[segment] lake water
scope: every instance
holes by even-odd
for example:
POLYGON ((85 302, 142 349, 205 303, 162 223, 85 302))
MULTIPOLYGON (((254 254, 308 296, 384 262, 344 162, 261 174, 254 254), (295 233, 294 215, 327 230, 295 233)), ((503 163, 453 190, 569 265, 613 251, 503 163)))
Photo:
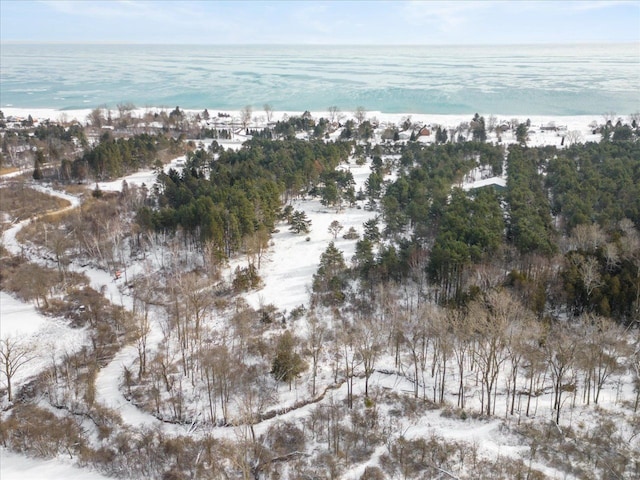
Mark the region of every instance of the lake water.
POLYGON ((90 108, 101 106, 115 107, 118 103, 131 102, 137 107, 148 106, 237 110, 249 104, 259 111, 266 102, 276 110, 300 111, 309 110, 322 111, 333 105, 347 111, 362 105, 366 110, 396 113, 464 114, 468 113, 530 115, 585 115, 615 112, 622 115, 640 111, 640 44, 607 45, 483 46, 246 46, 2 44, 0 50, 0 106, 67 109, 90 108))

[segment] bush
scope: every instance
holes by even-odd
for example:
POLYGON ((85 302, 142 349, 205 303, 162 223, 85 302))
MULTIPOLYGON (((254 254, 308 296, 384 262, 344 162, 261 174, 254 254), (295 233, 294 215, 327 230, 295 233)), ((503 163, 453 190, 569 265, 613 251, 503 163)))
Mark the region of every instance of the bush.
POLYGON ((259 287, 263 283, 258 273, 256 268, 253 264, 243 268, 239 267, 236 268, 234 278, 232 282, 233 288, 237 293, 259 287))
POLYGON ((350 227, 348 231, 343 236, 344 239, 351 240, 357 240, 359 237, 359 235, 354 227, 350 227))
POLYGON ((27 404, 14 406, 8 419, 0 423, 0 442, 11 450, 31 456, 46 458, 51 458, 61 454, 76 455, 84 446, 84 439, 79 426, 70 418, 64 417, 60 418, 49 411, 34 405, 27 404))
POLYGON ((298 451, 304 451, 306 442, 304 432, 292 422, 283 422, 275 425, 270 428, 265 436, 265 440, 268 446, 276 457, 282 457, 298 451))
POLYGON ((375 466, 369 466, 365 468, 362 477, 361 475, 360 480, 383 480, 387 478, 384 473, 379 467, 375 466))
POLYGON ((292 321, 298 320, 299 319, 303 317, 306 312, 306 307, 302 304, 293 309, 290 313, 288 318, 292 321))

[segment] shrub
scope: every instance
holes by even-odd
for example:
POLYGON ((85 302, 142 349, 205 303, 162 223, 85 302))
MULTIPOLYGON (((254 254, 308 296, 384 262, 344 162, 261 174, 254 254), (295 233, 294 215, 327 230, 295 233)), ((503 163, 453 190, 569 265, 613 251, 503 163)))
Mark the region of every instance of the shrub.
POLYGON ((2 444, 15 451, 36 457, 51 458, 61 454, 76 455, 84 445, 84 439, 79 426, 70 418, 64 417, 60 418, 49 411, 31 404, 18 405, 12 409, 11 414, 6 420, 0 423, 0 440, 2 444))
POLYGON ((237 293, 259 287, 262 282, 256 268, 253 264, 243 268, 239 267, 236 268, 234 277, 232 284, 233 288, 237 293))
POLYGON ((350 227, 348 231, 343 236, 344 239, 351 240, 357 240, 359 237, 359 235, 354 227, 350 227))

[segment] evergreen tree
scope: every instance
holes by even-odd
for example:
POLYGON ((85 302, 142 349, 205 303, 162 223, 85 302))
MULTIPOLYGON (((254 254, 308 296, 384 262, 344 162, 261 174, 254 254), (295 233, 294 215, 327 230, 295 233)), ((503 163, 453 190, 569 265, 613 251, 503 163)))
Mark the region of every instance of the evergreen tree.
POLYGON ((443 144, 447 142, 448 138, 448 136, 446 128, 441 128, 443 127, 438 126, 436 132, 436 143, 441 144, 443 144))
POLYGON ((483 116, 480 116, 476 113, 471 123, 472 136, 474 141, 485 142, 487 137, 486 132, 485 121, 483 116))
POLYGON ((374 266, 375 262, 373 251, 373 244, 369 239, 365 238, 356 242, 355 254, 353 258, 353 262, 360 271, 364 277, 366 277, 371 268, 374 266))
POLYGON ((515 135, 516 133, 516 139, 518 143, 524 146, 526 143, 528 139, 528 129, 526 124, 524 123, 519 123, 516 129, 515 135))
POLYGON ((346 287, 346 281, 344 274, 346 270, 346 266, 342 251, 338 250, 333 242, 330 242, 325 252, 321 255, 319 268, 313 279, 313 292, 317 294, 323 304, 328 305, 335 305, 340 304, 344 301, 345 297, 344 291, 346 287))
POLYGON ((363 225, 364 229, 364 233, 363 237, 373 243, 379 242, 381 236, 378 225, 379 220, 377 216, 367 221, 363 225))
POLYGON ((34 180, 40 180, 43 178, 43 174, 41 168, 41 167, 44 162, 44 156, 41 150, 37 150, 34 162, 34 168, 32 176, 34 180))
POLYGON ((290 390, 293 380, 308 367, 298 353, 295 352, 295 339, 290 331, 286 330, 278 340, 276 348, 276 353, 272 363, 271 373, 277 381, 288 382, 290 390))
POLYGON ((335 206, 339 205, 341 201, 341 196, 339 190, 334 181, 329 181, 322 190, 322 194, 321 203, 326 206, 335 206))
POLYGON ((297 234, 304 233, 308 233, 310 230, 311 222, 308 218, 305 212, 301 211, 295 211, 291 216, 290 225, 291 223, 289 230, 297 234))

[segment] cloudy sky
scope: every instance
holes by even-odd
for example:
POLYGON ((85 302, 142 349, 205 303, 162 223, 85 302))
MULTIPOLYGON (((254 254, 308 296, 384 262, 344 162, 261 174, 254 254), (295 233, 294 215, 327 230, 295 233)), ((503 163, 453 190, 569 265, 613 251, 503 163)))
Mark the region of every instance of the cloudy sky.
POLYGON ((89 42, 211 44, 514 44, 541 43, 640 42, 640 0, 536 1, 344 1, 218 1, 122 0, 100 1, 67 0, 45 1, 0 0, 0 41, 57 42, 89 42))

